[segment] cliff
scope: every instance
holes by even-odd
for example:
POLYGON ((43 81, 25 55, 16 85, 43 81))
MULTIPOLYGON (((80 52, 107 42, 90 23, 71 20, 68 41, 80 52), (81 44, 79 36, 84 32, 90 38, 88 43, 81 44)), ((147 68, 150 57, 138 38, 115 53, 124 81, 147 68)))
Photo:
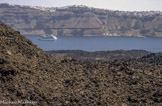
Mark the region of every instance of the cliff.
POLYGON ((55 59, 50 55, 40 49, 30 41, 24 37, 18 32, 14 30, 0 22, 0 105, 4 105, 10 102, 17 103, 8 105, 35 105, 39 106, 41 105, 45 106, 52 105, 50 106, 57 105, 122 105, 126 106, 135 105, 161 105, 162 97, 161 84, 162 68, 162 53, 155 54, 151 54, 138 59, 134 59, 123 61, 118 60, 111 62, 96 63, 88 62, 80 62, 73 59, 55 59), (25 104, 24 100, 29 102, 25 104), (23 101, 21 102, 15 102, 17 101, 23 101), (36 103, 34 104, 28 104, 30 103, 36 103))
POLYGON ((22 34, 37 35, 50 34, 54 34, 58 36, 147 36, 162 37, 162 12, 152 11, 139 12, 117 11, 108 10, 102 9, 92 8, 84 6, 74 6, 58 8, 51 7, 51 8, 40 7, 20 6, 18 5, 0 4, 0 20, 4 22, 6 24, 21 32, 22 34))

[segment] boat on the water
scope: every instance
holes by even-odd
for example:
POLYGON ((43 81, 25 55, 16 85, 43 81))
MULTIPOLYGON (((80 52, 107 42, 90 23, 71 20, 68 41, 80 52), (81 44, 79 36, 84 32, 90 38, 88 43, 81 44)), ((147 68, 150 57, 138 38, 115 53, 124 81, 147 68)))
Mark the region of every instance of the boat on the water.
POLYGON ((43 35, 37 40, 46 41, 54 41, 58 39, 55 35, 43 35))

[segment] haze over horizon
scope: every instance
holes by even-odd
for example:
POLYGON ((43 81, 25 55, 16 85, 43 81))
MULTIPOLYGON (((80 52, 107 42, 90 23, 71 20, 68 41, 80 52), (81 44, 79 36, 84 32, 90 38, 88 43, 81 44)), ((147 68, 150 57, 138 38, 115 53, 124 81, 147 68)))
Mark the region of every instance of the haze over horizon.
POLYGON ((32 2, 28 0, 1 0, 0 3, 7 3, 21 5, 36 6, 53 7, 60 7, 72 5, 83 5, 96 8, 101 8, 114 10, 129 11, 162 11, 162 0, 141 0, 143 1, 137 0, 105 0, 58 0, 38 0, 32 1, 32 2))

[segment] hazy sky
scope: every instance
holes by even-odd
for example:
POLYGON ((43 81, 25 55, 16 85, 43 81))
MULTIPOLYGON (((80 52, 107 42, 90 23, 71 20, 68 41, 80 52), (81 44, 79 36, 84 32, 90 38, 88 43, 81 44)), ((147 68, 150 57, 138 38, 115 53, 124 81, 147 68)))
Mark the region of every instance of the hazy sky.
POLYGON ((101 8, 105 8, 115 10, 133 11, 150 11, 148 10, 162 11, 162 0, 0 0, 0 3, 8 3, 24 5, 40 6, 53 7, 58 7, 70 5, 84 5, 92 7, 101 8))

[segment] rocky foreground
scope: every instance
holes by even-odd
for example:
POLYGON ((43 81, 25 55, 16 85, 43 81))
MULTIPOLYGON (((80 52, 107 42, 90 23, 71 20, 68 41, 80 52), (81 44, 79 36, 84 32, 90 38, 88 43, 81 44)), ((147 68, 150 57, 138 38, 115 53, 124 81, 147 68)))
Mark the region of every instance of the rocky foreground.
MULTIPOLYGON (((80 62, 76 60, 72 59, 53 59, 53 57, 40 49, 39 48, 17 32, 0 22, 0 100, 12 101, 21 100, 36 101, 37 103, 35 105, 43 106, 50 105, 106 105, 127 106, 134 105, 134 106, 141 105, 153 106, 154 105, 158 106, 162 105, 162 53, 150 54, 141 58, 122 61, 118 60, 111 62, 100 62, 96 63, 92 62, 80 62)), ((21 105, 20 103, 15 105, 21 105)))

